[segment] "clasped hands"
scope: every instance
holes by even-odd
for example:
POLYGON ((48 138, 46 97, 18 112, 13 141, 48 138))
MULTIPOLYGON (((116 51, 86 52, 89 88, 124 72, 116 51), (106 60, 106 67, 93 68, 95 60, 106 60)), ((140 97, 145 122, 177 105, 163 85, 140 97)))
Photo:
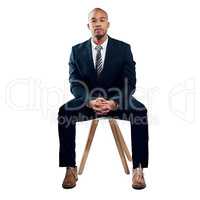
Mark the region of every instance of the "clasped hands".
POLYGON ((102 97, 98 97, 98 98, 89 101, 88 106, 94 110, 98 115, 104 115, 113 110, 116 110, 117 106, 117 103, 113 100, 107 100, 102 97))

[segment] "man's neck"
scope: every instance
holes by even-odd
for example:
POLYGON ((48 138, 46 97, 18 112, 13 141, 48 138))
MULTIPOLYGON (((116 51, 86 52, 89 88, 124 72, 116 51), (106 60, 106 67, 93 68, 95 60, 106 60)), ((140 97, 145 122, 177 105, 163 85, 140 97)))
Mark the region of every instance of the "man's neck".
POLYGON ((93 42, 98 45, 100 45, 104 43, 108 36, 107 37, 107 33, 105 36, 100 39, 98 39, 95 37, 92 38, 93 42))

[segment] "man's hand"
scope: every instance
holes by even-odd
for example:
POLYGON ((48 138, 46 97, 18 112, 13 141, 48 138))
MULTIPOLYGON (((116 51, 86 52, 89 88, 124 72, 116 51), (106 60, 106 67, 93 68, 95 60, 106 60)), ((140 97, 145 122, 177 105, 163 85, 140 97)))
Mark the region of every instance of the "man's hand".
POLYGON ((117 107, 117 103, 116 105, 115 101, 111 100, 107 100, 101 97, 98 97, 97 99, 89 101, 89 107, 95 110, 97 114, 105 115, 106 114, 112 110, 115 110, 117 107))

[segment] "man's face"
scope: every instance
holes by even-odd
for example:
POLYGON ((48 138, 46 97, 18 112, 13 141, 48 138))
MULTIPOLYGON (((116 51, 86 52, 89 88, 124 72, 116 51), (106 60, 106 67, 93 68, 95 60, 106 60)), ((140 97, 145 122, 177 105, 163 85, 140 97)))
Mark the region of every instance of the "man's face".
POLYGON ((101 11, 92 11, 89 15, 89 20, 88 27, 91 32, 92 36, 98 39, 100 39, 104 37, 107 33, 107 32, 109 25, 108 18, 106 14, 107 13, 105 13, 101 11))

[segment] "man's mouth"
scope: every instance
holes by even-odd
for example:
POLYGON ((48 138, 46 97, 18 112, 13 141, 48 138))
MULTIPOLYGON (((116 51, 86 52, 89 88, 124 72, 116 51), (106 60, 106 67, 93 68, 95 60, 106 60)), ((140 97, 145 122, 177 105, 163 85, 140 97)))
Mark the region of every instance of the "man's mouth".
POLYGON ((98 28, 99 29, 95 29, 95 33, 97 31, 102 31, 102 29, 98 28))

